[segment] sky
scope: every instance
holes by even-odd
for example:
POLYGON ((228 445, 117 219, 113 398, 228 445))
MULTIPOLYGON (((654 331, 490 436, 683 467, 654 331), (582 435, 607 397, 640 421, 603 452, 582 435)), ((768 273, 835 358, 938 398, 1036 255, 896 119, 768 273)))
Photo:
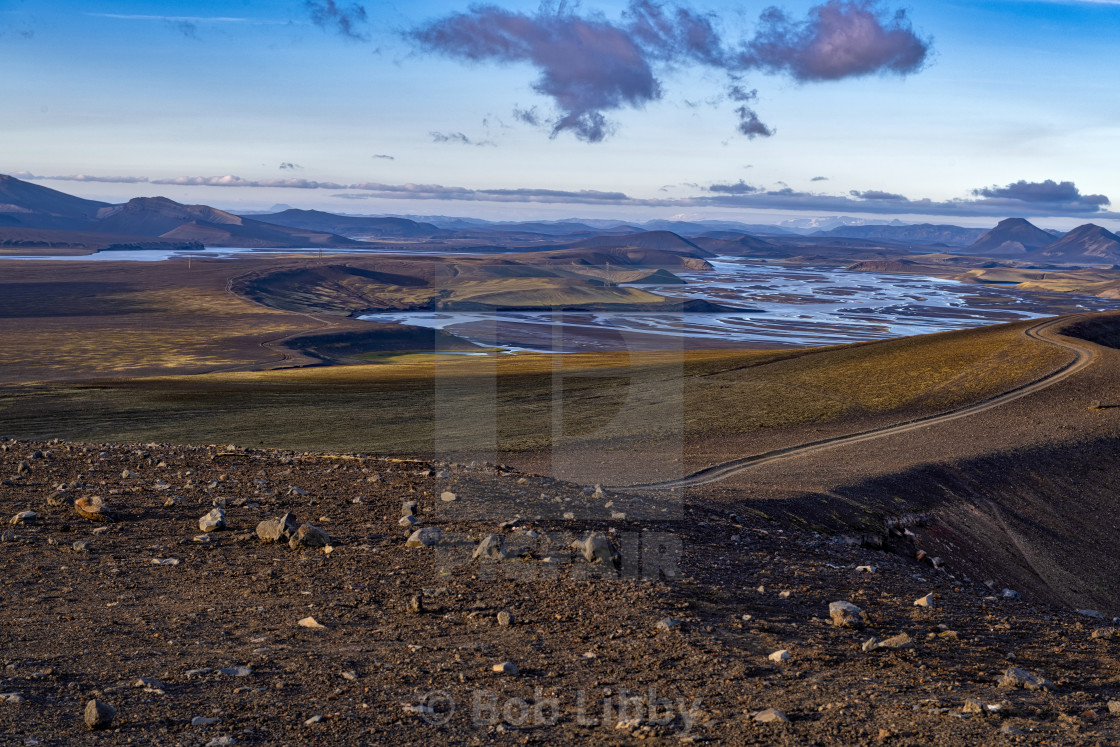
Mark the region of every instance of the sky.
POLYGON ((234 210, 265 210, 276 204, 354 214, 441 215, 503 220, 587 218, 725 220, 765 223, 830 216, 983 226, 1005 217, 1027 217, 1046 227, 1067 228, 1089 222, 1120 229, 1120 62, 1113 48, 1120 35, 1120 0, 873 1, 867 0, 660 3, 644 0, 459 3, 439 0, 400 2, 205 0, 198 2, 0 0, 0 172, 108 203, 152 194, 234 210))

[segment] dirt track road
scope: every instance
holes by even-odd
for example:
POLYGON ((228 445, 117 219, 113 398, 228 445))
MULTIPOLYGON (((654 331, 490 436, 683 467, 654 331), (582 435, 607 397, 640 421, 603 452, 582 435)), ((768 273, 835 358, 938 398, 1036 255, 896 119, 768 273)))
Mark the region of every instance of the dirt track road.
POLYGON ((614 491, 640 490, 645 491, 689 488, 720 481, 751 468, 774 462, 789 459, 841 446, 855 444, 972 416, 993 409, 1051 386, 1091 365, 1098 355, 1092 344, 1073 338, 1059 336, 1054 330, 1069 323, 1075 316, 1063 316, 1043 321, 1023 331, 1027 337, 1069 350, 1074 354, 1075 358, 1062 367, 1032 382, 964 407, 895 424, 780 449, 717 464, 678 479, 652 483, 611 487, 614 491))

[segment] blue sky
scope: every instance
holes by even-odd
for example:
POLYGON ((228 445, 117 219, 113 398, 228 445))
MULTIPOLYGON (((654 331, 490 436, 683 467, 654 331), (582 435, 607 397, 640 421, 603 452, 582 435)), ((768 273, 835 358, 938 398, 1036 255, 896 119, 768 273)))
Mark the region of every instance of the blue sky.
POLYGON ((353 213, 466 215, 494 219, 586 217, 735 219, 761 223, 801 216, 840 215, 981 225, 1015 214, 1060 228, 1089 221, 1120 228, 1120 65, 1113 50, 1120 33, 1120 2, 778 2, 785 21, 760 20, 769 4, 596 2, 568 5, 497 0, 487 7, 448 2, 81 2, 61 0, 0 0, 0 171, 107 202, 154 194, 233 209, 263 209, 276 203, 353 213), (668 34, 651 41, 635 23, 658 12, 668 34), (698 44, 684 32, 703 27, 717 35, 698 44))

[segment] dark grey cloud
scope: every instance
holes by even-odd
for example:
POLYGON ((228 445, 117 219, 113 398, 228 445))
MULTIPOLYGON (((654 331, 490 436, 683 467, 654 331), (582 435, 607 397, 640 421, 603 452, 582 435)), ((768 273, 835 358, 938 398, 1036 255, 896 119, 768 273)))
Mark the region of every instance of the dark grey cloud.
POLYGON ((300 169, 304 168, 301 165, 290 162, 283 162, 279 165, 279 169, 284 170, 291 170, 300 169))
POLYGON ((1048 179, 1042 182, 1030 182, 1023 180, 1002 187, 992 186, 973 190, 972 195, 988 198, 1015 200, 1028 203, 1038 203, 1076 206, 1080 206, 1090 210, 1109 205, 1111 200, 1103 194, 1083 195, 1072 181, 1056 182, 1048 179))
POLYGON ((384 154, 376 154, 371 157, 375 159, 386 160, 395 160, 395 157, 390 155, 384 154))
POLYGON ((368 22, 367 10, 362 6, 356 3, 345 6, 339 4, 332 0, 306 0, 304 5, 313 23, 325 29, 334 31, 347 38, 355 40, 368 41, 369 35, 362 29, 368 22))
POLYGON ((920 70, 927 60, 931 43, 914 32, 904 10, 887 11, 875 0, 830 0, 810 9, 806 21, 794 21, 780 8, 770 7, 764 11, 756 35, 739 55, 739 64, 745 69, 759 69, 769 72, 786 72, 798 81, 825 81, 879 73, 909 74, 920 70))
POLYGON ((533 84, 534 90, 552 99, 560 113, 552 125, 554 134, 567 131, 588 142, 599 142, 612 131, 602 112, 628 106, 639 107, 660 97, 661 91, 645 52, 626 30, 601 18, 577 16, 562 6, 554 11, 544 7, 535 17, 513 12, 490 5, 478 5, 463 13, 455 13, 411 32, 411 37, 422 49, 473 62, 529 63, 539 71, 539 77, 533 84))
POLYGON ((905 201, 908 199, 904 195, 878 190, 868 190, 864 191, 852 190, 848 193, 854 197, 864 200, 897 201, 905 201))
POLYGON ((786 73, 798 81, 821 81, 886 72, 903 75, 918 71, 927 59, 931 43, 915 34, 904 11, 891 12, 881 7, 878 0, 829 0, 810 9, 806 20, 793 20, 777 7, 765 10, 753 38, 728 42, 721 31, 717 13, 701 13, 674 2, 631 0, 618 23, 596 14, 582 14, 565 3, 545 3, 535 16, 490 5, 475 5, 411 30, 407 35, 420 50, 474 63, 529 64, 539 74, 532 87, 553 102, 556 112, 549 122, 554 136, 567 131, 587 142, 600 142, 615 131, 605 114, 625 108, 640 109, 663 96, 663 74, 674 69, 699 66, 729 75, 728 99, 737 104, 738 131, 749 138, 772 136, 774 131, 762 122, 751 104, 758 94, 741 86, 741 77, 749 72, 786 73))
POLYGON ((150 180, 150 183, 160 185, 196 186, 235 187, 263 187, 309 189, 343 189, 344 185, 331 182, 320 182, 311 180, 291 178, 281 179, 247 180, 233 174, 219 177, 176 177, 150 180))
POLYGON ((816 176, 811 179, 812 182, 827 181, 829 180, 829 177, 821 176, 816 176))
POLYGON ((746 183, 741 178, 737 183, 717 184, 713 184, 708 187, 709 191, 717 193, 730 194, 753 194, 762 190, 746 183))

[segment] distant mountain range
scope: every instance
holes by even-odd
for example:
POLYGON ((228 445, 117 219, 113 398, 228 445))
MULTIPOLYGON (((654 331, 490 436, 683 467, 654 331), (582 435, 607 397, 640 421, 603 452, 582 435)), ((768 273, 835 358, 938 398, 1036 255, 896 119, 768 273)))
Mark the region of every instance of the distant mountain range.
POLYGON ((28 238, 28 229, 65 231, 71 244, 81 243, 92 235, 113 234, 118 241, 152 246, 151 238, 165 239, 169 244, 198 243, 209 246, 270 247, 329 247, 360 246, 358 242, 327 232, 282 226, 242 217, 204 205, 184 205, 163 197, 134 198, 126 203, 115 205, 80 198, 0 174, 0 228, 19 229, 24 240, 28 238))
POLYGON ((813 236, 854 238, 884 240, 902 244, 915 244, 925 246, 966 247, 974 243, 985 233, 984 229, 965 228, 952 225, 919 224, 915 225, 846 225, 812 233, 813 236))
MULTIPOLYGON (((531 247, 537 249, 625 247, 704 258, 718 254, 779 256, 795 245, 798 250, 889 249, 901 245, 954 248, 961 254, 1076 264, 1120 264, 1120 236, 1092 223, 1063 234, 1044 230, 1021 218, 1005 219, 989 231, 948 225, 885 223, 852 224, 857 219, 837 218, 838 225, 806 235, 771 226, 760 226, 728 221, 658 220, 638 225, 600 219, 496 223, 475 219, 436 217, 424 222, 395 216, 352 216, 289 208, 279 212, 242 216, 205 205, 185 205, 163 197, 139 197, 117 205, 81 198, 0 174, 0 242, 10 246, 33 246, 39 230, 42 245, 105 246, 110 245, 151 247, 155 244, 290 248, 364 246, 357 238, 433 239, 439 241, 485 239, 494 251, 531 247)), ((812 219, 810 225, 828 225, 831 219, 812 219)), ((792 230, 806 231, 800 224, 792 230)))

